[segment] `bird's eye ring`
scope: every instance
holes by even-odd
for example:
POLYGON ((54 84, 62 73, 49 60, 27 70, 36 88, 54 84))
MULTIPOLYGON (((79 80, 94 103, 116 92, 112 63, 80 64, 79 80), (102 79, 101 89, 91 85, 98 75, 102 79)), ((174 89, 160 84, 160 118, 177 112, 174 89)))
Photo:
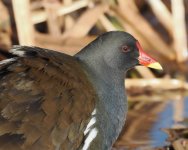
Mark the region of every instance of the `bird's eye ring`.
POLYGON ((125 46, 122 46, 122 51, 124 52, 128 52, 130 50, 128 46, 127 45, 123 45, 125 46))

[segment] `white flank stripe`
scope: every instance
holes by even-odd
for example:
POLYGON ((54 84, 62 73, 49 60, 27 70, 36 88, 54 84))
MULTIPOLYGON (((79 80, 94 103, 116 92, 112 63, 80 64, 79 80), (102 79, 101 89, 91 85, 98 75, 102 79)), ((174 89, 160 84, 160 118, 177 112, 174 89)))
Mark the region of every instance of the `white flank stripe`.
POLYGON ((92 118, 91 119, 86 128, 84 132, 84 136, 85 135, 90 131, 91 126, 95 124, 96 122, 96 118, 94 117, 92 118))
POLYGON ((82 150, 88 150, 88 149, 90 145, 90 144, 97 135, 98 131, 96 128, 93 128, 89 133, 89 134, 86 140, 85 139, 84 145, 82 150))
POLYGON ((84 142, 84 146, 83 146, 82 150, 88 150, 89 147, 94 138, 96 137, 98 132, 97 128, 92 128, 92 127, 96 122, 96 116, 95 118, 96 113, 96 109, 94 109, 91 115, 92 115, 92 117, 87 126, 84 132, 85 137, 88 133, 88 135, 84 142))
POLYGON ((4 64, 15 61, 17 59, 13 58, 9 58, 11 59, 8 59, 0 61, 0 65, 3 64, 4 64))
POLYGON ((96 114, 96 108, 95 108, 92 113, 92 116, 96 114))

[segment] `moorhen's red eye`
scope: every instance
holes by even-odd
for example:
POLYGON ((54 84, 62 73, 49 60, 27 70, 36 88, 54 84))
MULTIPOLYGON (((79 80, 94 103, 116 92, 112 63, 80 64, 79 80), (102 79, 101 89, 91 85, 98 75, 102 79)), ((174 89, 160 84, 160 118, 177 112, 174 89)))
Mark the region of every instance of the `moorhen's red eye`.
POLYGON ((122 51, 124 52, 128 52, 130 50, 128 46, 127 45, 123 45, 125 46, 122 46, 122 51))

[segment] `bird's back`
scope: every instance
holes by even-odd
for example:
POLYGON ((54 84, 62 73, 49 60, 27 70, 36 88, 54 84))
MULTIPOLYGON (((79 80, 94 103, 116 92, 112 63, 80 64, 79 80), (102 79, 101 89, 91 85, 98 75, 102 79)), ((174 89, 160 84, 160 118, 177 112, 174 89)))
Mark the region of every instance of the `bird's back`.
POLYGON ((60 53, 34 47, 17 46, 11 51, 15 54, 20 56, 0 62, 0 142, 0 149, 3 150, 51 150, 78 149, 83 144, 84 138, 84 131, 91 117, 91 114, 94 108, 96 97, 95 92, 80 64, 73 57, 60 53))

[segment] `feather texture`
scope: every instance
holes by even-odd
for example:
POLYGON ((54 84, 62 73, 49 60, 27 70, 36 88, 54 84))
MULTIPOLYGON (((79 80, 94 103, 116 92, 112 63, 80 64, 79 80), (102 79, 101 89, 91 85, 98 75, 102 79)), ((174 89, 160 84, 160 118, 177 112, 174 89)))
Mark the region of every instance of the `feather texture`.
POLYGON ((82 145, 84 138, 83 133, 91 117, 91 114, 95 107, 96 95, 91 84, 88 80, 86 75, 78 62, 75 58, 64 54, 35 47, 17 46, 12 49, 12 53, 19 56, 9 61, 3 62, 0 65, 0 109, 1 113, 0 118, 0 150, 34 150, 38 149, 43 150, 54 150, 67 149, 72 150, 77 149, 82 145))

